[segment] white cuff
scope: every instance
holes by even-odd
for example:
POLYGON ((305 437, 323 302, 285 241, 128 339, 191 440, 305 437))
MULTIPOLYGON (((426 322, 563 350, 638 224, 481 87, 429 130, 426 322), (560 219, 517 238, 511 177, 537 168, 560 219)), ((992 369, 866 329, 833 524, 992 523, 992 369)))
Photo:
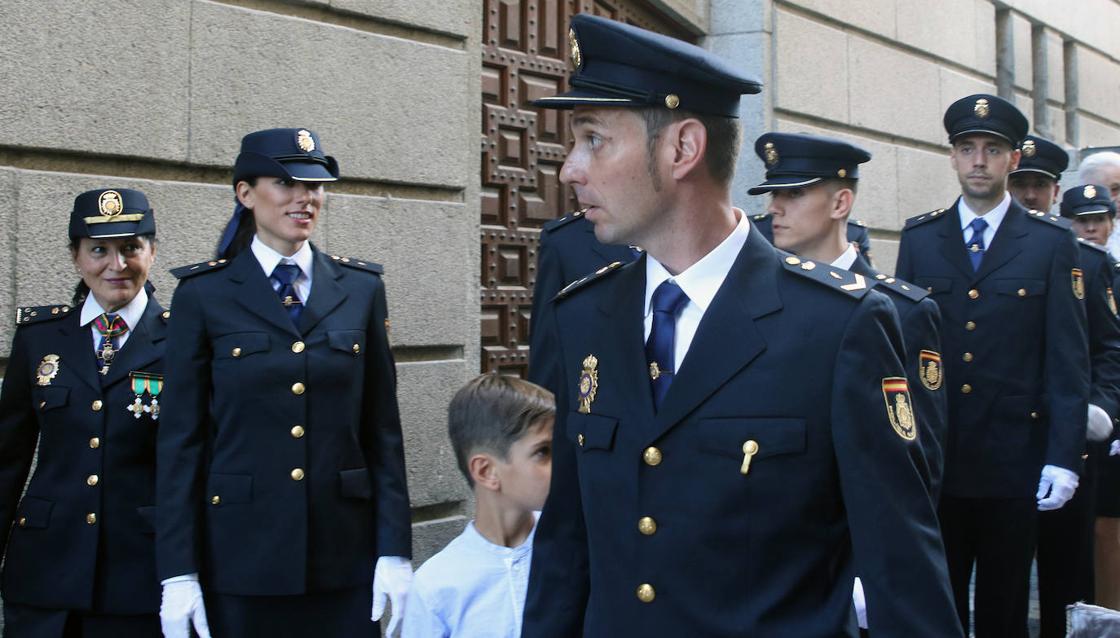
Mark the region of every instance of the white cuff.
POLYGON ((181 582, 186 582, 190 581, 197 582, 199 581, 199 577, 198 573, 190 573, 166 579, 160 582, 161 586, 165 586, 169 584, 181 582))

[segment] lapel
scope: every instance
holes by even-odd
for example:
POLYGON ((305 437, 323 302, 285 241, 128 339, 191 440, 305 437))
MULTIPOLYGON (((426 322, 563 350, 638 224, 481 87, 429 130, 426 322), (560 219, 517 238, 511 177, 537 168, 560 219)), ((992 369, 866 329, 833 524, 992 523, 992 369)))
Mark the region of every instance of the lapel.
POLYGON ((300 336, 259 263, 250 249, 245 248, 228 267, 228 279, 236 285, 233 294, 234 299, 249 312, 263 319, 296 338, 300 336))
POLYGON ((59 322, 59 339, 60 349, 73 347, 75 349, 60 354, 61 365, 66 367, 68 357, 70 360, 68 369, 91 388, 101 393, 101 380, 98 371, 98 366, 94 351, 94 344, 90 327, 79 325, 81 305, 79 305, 70 315, 59 322))
POLYGON ((299 320, 299 330, 301 334, 306 335, 326 316, 343 302, 347 296, 346 291, 339 282, 344 273, 341 268, 312 245, 314 255, 313 268, 312 289, 299 320))
POLYGON ((857 255, 856 259, 848 270, 853 273, 859 274, 873 281, 879 272, 872 267, 865 259, 862 255, 857 255))
POLYGON ((777 280, 779 267, 775 250, 760 233, 752 232, 702 319, 684 360, 655 419, 653 438, 658 437, 685 417, 740 370, 750 363, 766 349, 766 343, 755 326, 754 319, 780 310, 782 306, 777 280))
POLYGON ((950 208, 939 222, 929 222, 940 224, 938 231, 942 239, 940 250, 943 257, 967 278, 970 282, 976 274, 972 267, 965 245, 963 231, 960 227, 960 214, 958 209, 959 197, 956 203, 950 208))
POLYGON ((609 359, 598 353, 579 353, 581 357, 591 354, 596 354, 602 361, 603 371, 598 392, 623 392, 624 396, 620 404, 627 407, 627 413, 635 413, 639 423, 652 423, 654 418, 653 403, 644 348, 644 328, 645 258, 644 254, 633 263, 623 268, 606 283, 609 288, 599 300, 599 310, 606 317, 600 327, 605 337, 598 342, 608 344, 617 349, 613 357, 609 359), (619 387, 614 389, 603 384, 608 378, 610 383, 617 383, 619 387))
POLYGON ((974 282, 984 278, 1005 264, 1021 252, 1022 242, 1017 241, 1028 233, 1024 210, 1013 200, 993 239, 991 245, 985 254, 981 262, 980 268, 975 274, 974 282))
POLYGON ((154 347, 165 339, 165 327, 159 316, 164 310, 154 298, 150 296, 144 312, 136 327, 114 359, 101 385, 106 388, 128 376, 128 372, 140 369, 163 356, 163 349, 154 347))

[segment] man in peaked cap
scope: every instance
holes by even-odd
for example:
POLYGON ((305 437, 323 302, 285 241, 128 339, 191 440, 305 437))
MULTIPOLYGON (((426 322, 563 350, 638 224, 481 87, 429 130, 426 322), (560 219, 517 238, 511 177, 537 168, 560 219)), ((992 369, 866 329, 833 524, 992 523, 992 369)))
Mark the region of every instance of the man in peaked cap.
POLYGON ((1049 213, 1059 197, 1061 173, 1068 167, 1069 161, 1068 153, 1055 143, 1040 137, 1028 135, 1020 145, 1020 160, 1016 169, 1010 172, 1008 182, 1008 190, 1014 199, 1027 208, 1049 213))
POLYGON ((856 625, 851 603, 853 564, 858 564, 868 590, 870 625, 877 636, 959 636, 933 508, 911 456, 918 436, 902 360, 902 339, 893 305, 862 276, 778 251, 752 228, 747 214, 731 205, 730 186, 738 144, 737 106, 740 94, 758 92, 760 85, 702 49, 609 20, 582 15, 572 18, 573 91, 539 101, 542 106, 572 108, 573 145, 560 175, 574 190, 599 241, 643 246, 644 254, 627 266, 615 262, 571 283, 546 307, 539 323, 556 345, 559 380, 551 491, 537 530, 522 636, 855 636, 856 625))
POLYGON ((961 187, 961 195, 949 210, 941 209, 908 219, 902 233, 896 275, 928 289, 941 309, 943 358, 949 399, 948 434, 939 515, 961 626, 969 627, 969 580, 975 566, 975 631, 977 638, 1026 636, 1030 567, 1035 545, 1037 510, 1059 509, 1076 491, 1084 443, 1089 387, 1089 365, 1082 271, 1076 241, 1067 222, 1043 212, 1023 209, 1007 192, 1007 176, 1018 167, 1028 120, 1010 103, 994 95, 978 94, 959 99, 948 108, 943 121, 951 146, 950 161, 961 187))

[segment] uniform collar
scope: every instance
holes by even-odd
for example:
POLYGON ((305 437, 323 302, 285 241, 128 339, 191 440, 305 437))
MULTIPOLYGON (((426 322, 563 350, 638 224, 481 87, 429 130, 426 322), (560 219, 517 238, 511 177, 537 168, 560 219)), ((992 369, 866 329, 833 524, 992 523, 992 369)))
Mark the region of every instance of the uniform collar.
POLYGON ((836 259, 831 264, 831 266, 845 270, 850 270, 856 260, 858 253, 854 245, 849 243, 845 251, 836 259))
MULTIPOLYGON (((142 287, 136 296, 127 304, 113 313, 121 317, 128 327, 129 331, 134 331, 145 311, 148 301, 147 291, 142 287)), ((80 325, 85 326, 91 323, 99 316, 107 313, 97 301, 92 293, 88 293, 83 304, 80 315, 80 325)))
POLYGON ((732 231, 719 245, 698 261, 676 276, 671 275, 657 260, 647 255, 646 266, 646 284, 644 310, 644 317, 651 313, 651 300, 653 293, 662 282, 668 279, 675 281, 685 293, 691 302, 697 305, 701 312, 705 311, 718 291, 745 243, 750 231, 750 224, 745 213, 736 207, 734 211, 738 218, 738 223, 732 231))
MULTIPOLYGON (((982 216, 983 218, 993 232, 997 231, 1009 208, 1011 201, 1011 197, 1009 193, 1005 191, 1004 197, 998 205, 982 216)), ((963 197, 959 197, 957 205, 961 224, 962 231, 968 227, 979 216, 968 206, 963 197)))
POLYGON ((264 271, 266 277, 271 275, 276 266, 281 263, 294 264, 298 266, 304 276, 310 276, 312 271, 313 255, 309 242, 305 241, 299 250, 291 256, 284 256, 262 242, 255 234, 251 244, 251 250, 264 271))

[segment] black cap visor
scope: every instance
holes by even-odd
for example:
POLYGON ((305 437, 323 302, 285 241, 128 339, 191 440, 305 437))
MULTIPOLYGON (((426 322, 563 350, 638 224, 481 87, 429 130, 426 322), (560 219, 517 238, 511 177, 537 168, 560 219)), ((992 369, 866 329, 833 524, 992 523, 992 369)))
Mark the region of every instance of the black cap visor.
POLYGON ((823 180, 825 178, 818 176, 814 177, 798 176, 775 176, 769 178, 765 181, 757 186, 753 187, 748 190, 748 194, 753 195, 757 195, 762 194, 776 190, 781 190, 799 188, 814 184, 823 180))
POLYGON ((1028 167, 1024 168, 1019 168, 1009 173, 1009 176, 1026 173, 1039 173, 1056 181, 1060 181, 1060 175, 1057 175, 1051 172, 1040 168, 1032 167, 1028 167))

